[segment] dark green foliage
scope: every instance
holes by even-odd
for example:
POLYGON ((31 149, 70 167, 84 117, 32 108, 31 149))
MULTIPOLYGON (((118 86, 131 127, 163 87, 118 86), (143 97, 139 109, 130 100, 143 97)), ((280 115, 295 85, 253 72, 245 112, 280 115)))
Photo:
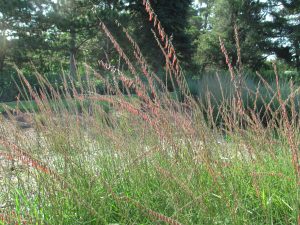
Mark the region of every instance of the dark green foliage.
POLYGON ((264 59, 263 53, 265 53, 268 45, 267 35, 264 30, 265 28, 263 22, 266 16, 263 12, 267 6, 267 4, 252 0, 241 1, 237 0, 226 1, 222 0, 216 0, 204 7, 199 9, 201 17, 204 17, 202 24, 202 30, 197 41, 198 51, 195 57, 198 62, 204 67, 210 67, 214 64, 218 66, 225 67, 227 66, 223 55, 221 54, 220 49, 219 36, 223 39, 228 52, 232 60, 232 65, 235 66, 237 62, 237 53, 234 27, 237 26, 239 37, 241 52, 241 56, 246 65, 253 69, 258 69, 263 65, 264 59), (210 6, 213 4, 214 7, 210 6))
POLYGON ((273 46, 273 51, 279 58, 284 59, 288 64, 295 66, 299 72, 300 68, 300 21, 299 17, 300 9, 300 0, 293 0, 289 1, 283 0, 278 1, 270 1, 271 7, 270 13, 273 20, 268 23, 268 27, 272 28, 272 32, 269 35, 275 38, 273 46), (281 5, 281 7, 278 6, 281 5))
MULTIPOLYGON (((127 67, 119 57, 110 41, 99 31, 99 21, 103 20, 122 48, 127 52, 130 60, 136 65, 136 60, 128 46, 128 41, 115 22, 116 18, 133 35, 153 70, 164 77, 164 58, 151 31, 152 26, 142 2, 137 0, 82 0, 78 1, 64 0, 55 1, 47 0, 28 0, 24 1, 14 0, 0 0, 0 97, 1 101, 13 101, 18 92, 12 86, 16 77, 13 69, 14 64, 27 75, 31 76, 28 70, 33 68, 42 74, 52 74, 50 80, 57 82, 56 76, 61 73, 72 74, 73 79, 77 79, 77 74, 84 75, 83 63, 87 63, 98 72, 104 72, 98 62, 102 60, 107 63, 116 65, 126 73, 127 67)), ((274 55, 279 59, 283 69, 287 71, 287 75, 299 80, 296 70, 300 68, 300 60, 299 0, 262 1, 250 0, 201 0, 197 1, 187 0, 182 1, 172 0, 150 0, 151 4, 162 24, 167 34, 173 37, 173 43, 185 69, 187 74, 199 74, 198 69, 202 72, 227 67, 224 56, 220 50, 219 36, 223 39, 233 67, 237 65, 237 53, 234 26, 237 26, 241 51, 241 56, 244 69, 263 70, 262 74, 269 79, 274 79, 274 75, 271 71, 272 67, 268 61, 268 56, 274 55)), ((103 88, 99 87, 99 92, 104 93, 103 88)))
MULTIPOLYGON (((186 63, 186 66, 191 63, 191 58, 193 52, 191 46, 191 40, 189 36, 186 31, 188 24, 189 8, 193 0, 184 0, 180 1, 174 0, 156 0, 154 1, 150 1, 150 3, 162 24, 165 30, 168 35, 173 37, 173 43, 178 53, 179 58, 186 63)), ((128 8, 133 15, 132 18, 134 22, 135 30, 136 37, 138 42, 141 46, 144 51, 148 53, 147 56, 151 59, 152 58, 158 59, 154 62, 154 65, 161 65, 161 62, 164 62, 163 55, 161 55, 160 50, 155 40, 151 31, 152 27, 152 23, 149 22, 149 18, 141 1, 137 0, 125 0, 129 3, 128 8)))

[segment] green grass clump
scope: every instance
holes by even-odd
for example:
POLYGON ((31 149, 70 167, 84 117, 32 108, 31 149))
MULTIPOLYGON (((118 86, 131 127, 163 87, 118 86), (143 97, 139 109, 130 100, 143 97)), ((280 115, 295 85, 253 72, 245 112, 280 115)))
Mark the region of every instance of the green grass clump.
MULTIPOLYGON (((228 133, 225 139, 218 130, 211 130, 204 125, 194 134, 175 132, 183 128, 170 122, 159 128, 166 132, 163 137, 159 137, 156 129, 143 120, 123 111, 117 111, 109 116, 96 102, 91 102, 93 111, 81 110, 76 105, 70 105, 63 113, 59 107, 52 107, 53 111, 38 112, 40 116, 44 115, 43 123, 36 121, 35 139, 20 138, 18 145, 26 155, 21 164, 16 166, 18 180, 17 184, 6 182, 10 188, 7 194, 13 202, 12 207, 5 210, 7 220, 16 221, 20 224, 25 221, 30 224, 151 224, 159 222, 168 224, 296 224, 299 207, 299 190, 289 145, 280 127, 276 138, 266 127, 260 130, 249 129, 239 133, 228 133), (102 117, 110 118, 111 123, 107 123, 102 117), (264 136, 257 134, 264 131, 264 136), (24 166, 29 167, 24 171, 24 166)), ((1 152, 17 151, 4 144, 10 140, 5 138, 10 131, 8 127, 2 127, 3 132, 0 139, 6 147, 1 152)), ((61 105, 58 101, 53 105, 61 105)), ((202 121, 195 121, 199 125, 202 121)), ((164 116, 169 112, 165 111, 164 116)))
POLYGON ((10 102, 0 103, 0 113, 3 113, 7 111, 8 110, 12 111, 17 109, 17 107, 20 111, 27 112, 25 111, 30 112, 35 111, 37 110, 37 106, 35 102, 33 101, 22 101, 18 103, 19 102, 13 101, 15 102, 10 102))

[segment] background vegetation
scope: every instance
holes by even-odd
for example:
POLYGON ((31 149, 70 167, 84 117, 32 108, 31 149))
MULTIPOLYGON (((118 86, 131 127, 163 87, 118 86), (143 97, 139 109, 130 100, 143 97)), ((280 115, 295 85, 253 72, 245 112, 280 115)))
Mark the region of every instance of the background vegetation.
MULTIPOLYGON (((31 83, 35 84, 32 67, 49 78, 54 83, 60 83, 59 77, 63 70, 75 76, 77 69, 82 76, 82 63, 86 62, 100 72, 99 59, 108 63, 113 63, 119 60, 112 45, 99 29, 99 20, 105 21, 122 46, 126 49, 126 42, 116 25, 115 20, 120 20, 137 41, 154 71, 163 74, 159 69, 163 64, 164 58, 152 34, 148 16, 143 7, 142 1, 134 0, 75 0, 28 0, 24 1, 14 0, 0 0, 0 71, 1 101, 13 101, 18 93, 14 86, 14 80, 18 80, 13 66, 18 65, 31 83)), ((230 0, 172 1, 163 0, 151 2, 156 13, 175 47, 178 57, 186 71, 187 78, 199 78, 208 71, 221 71, 226 69, 226 62, 220 50, 219 36, 223 39, 234 68, 237 64, 237 52, 235 47, 234 26, 238 29, 241 53, 244 69, 250 73, 259 70, 263 76, 274 78, 270 59, 277 59, 281 76, 298 78, 300 65, 299 60, 299 42, 300 38, 299 23, 299 0, 288 1, 230 0)), ((119 67, 126 66, 121 61, 119 67)))

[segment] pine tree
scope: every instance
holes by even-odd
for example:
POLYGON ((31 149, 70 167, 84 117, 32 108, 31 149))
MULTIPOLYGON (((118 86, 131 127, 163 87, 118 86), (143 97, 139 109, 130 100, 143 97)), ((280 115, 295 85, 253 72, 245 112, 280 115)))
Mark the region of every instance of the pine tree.
POLYGON ((105 0, 107 1, 99 0, 76 0, 78 1, 70 0, 58 0, 53 6, 52 10, 47 15, 52 24, 54 24, 57 30, 63 35, 67 35, 69 41, 67 46, 69 53, 69 57, 70 73, 73 77, 77 74, 76 64, 76 60, 78 57, 79 52, 82 45, 94 38, 99 32, 99 25, 100 19, 104 21, 113 20, 116 16, 116 11, 120 9, 120 1, 114 0, 105 0))
MULTIPOLYGON (((191 41, 186 31, 188 26, 188 21, 189 11, 192 0, 155 0, 151 1, 151 5, 165 29, 165 30, 168 35, 173 37, 173 43, 178 53, 181 60, 185 62, 191 62, 192 54, 191 41)), ((128 0, 126 1, 129 4, 126 8, 133 13, 133 18, 136 36, 139 43, 144 51, 148 53, 147 55, 154 59, 158 61, 163 61, 163 59, 158 58, 159 53, 159 49, 151 31, 151 23, 149 23, 149 19, 141 0, 128 0)))
POLYGON ((252 69, 258 69, 263 65, 264 59, 263 54, 266 50, 268 45, 267 35, 264 24, 265 16, 263 13, 268 4, 255 0, 215 0, 211 12, 211 16, 208 21, 208 22, 212 29, 207 30, 200 35, 198 39, 198 50, 195 59, 204 67, 215 64, 216 66, 226 67, 226 63, 220 50, 219 37, 223 39, 232 60, 232 64, 235 66, 237 62, 237 53, 234 26, 236 26, 238 29, 242 60, 252 69))
POLYGON ((24 62, 29 60, 28 56, 28 52, 23 49, 25 48, 28 50, 35 48, 39 45, 42 46, 42 32, 44 29, 41 22, 44 16, 42 12, 45 10, 45 4, 48 3, 48 0, 28 0, 24 1, 14 0, 9 1, 0 1, 0 47, 0 71, 4 69, 5 64, 5 60, 10 57, 13 62, 19 65, 24 62))
MULTIPOLYGON (((293 0, 289 1, 285 0, 275 1, 280 4, 280 7, 273 7, 271 13, 273 20, 270 24, 276 31, 275 34, 277 34, 275 44, 274 51, 279 58, 283 58, 289 63, 293 65, 300 71, 300 0, 293 0)), ((268 4, 273 5, 277 4, 273 1, 270 1, 268 4)))

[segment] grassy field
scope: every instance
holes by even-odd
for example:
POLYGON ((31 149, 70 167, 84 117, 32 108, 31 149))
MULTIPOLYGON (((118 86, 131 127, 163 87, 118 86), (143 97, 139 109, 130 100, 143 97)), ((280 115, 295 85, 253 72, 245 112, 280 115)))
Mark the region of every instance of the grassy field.
MULTIPOLYGON (((280 117, 264 128, 258 118, 248 122, 247 127, 238 125, 249 116, 232 110, 229 112, 219 107, 219 113, 224 122, 223 127, 214 126, 212 121, 204 118, 204 112, 199 104, 190 102, 194 106, 191 111, 173 98, 169 99, 163 97, 159 99, 161 107, 150 104, 146 107, 142 107, 144 102, 137 97, 134 102, 125 96, 118 97, 94 95, 79 95, 76 100, 59 99, 48 101, 36 98, 35 103, 27 102, 22 105, 33 105, 38 108, 38 112, 30 114, 34 123, 31 129, 20 130, 12 120, 2 119, 0 137, 2 166, 1 172, 0 219, 2 224, 153 224, 161 223, 166 224, 297 224, 299 212, 299 183, 297 171, 297 158, 299 142, 299 130, 297 121, 284 120, 280 117), (105 111, 99 102, 107 101, 115 109, 109 112, 105 111), (77 102, 67 106, 66 102, 77 102)), ((16 107, 12 102, 9 107, 16 107)), ((284 116, 284 105, 281 113, 284 116)))
MULTIPOLYGON (((282 91, 275 65, 273 71, 277 81, 273 87, 262 79, 260 83, 265 89, 261 91, 260 86, 252 88, 242 82, 242 73, 229 66, 230 77, 225 83, 219 78, 212 88, 201 91, 201 98, 195 99, 191 94, 173 49, 166 58, 166 74, 170 76, 174 93, 170 93, 166 80, 160 80, 151 70, 133 40, 128 38, 135 52, 136 64, 131 63, 105 25, 101 23, 101 28, 111 41, 131 74, 127 76, 116 68, 101 62, 103 69, 111 73, 113 83, 106 82, 108 95, 98 95, 94 84, 81 88, 72 83, 62 91, 57 91, 41 75, 37 75, 41 89, 37 93, 21 73, 20 76, 32 101, 6 104, 17 111, 6 110, 7 116, 0 118, 0 224, 61 224, 65 225, 84 224, 209 224, 300 224, 300 168, 299 157, 300 135, 298 102, 300 89, 291 83, 282 91), (16 116, 26 116, 32 124, 26 129, 20 129, 16 116), (230 91, 223 89, 230 85, 230 91), (119 83, 124 87, 121 91, 119 83)), ((171 43, 165 43, 170 51, 173 47, 171 43)), ((108 81, 98 73, 100 81, 108 81)), ((163 30, 159 30, 159 34, 164 36, 163 30)), ((148 6, 151 16, 155 15, 148 6)))

